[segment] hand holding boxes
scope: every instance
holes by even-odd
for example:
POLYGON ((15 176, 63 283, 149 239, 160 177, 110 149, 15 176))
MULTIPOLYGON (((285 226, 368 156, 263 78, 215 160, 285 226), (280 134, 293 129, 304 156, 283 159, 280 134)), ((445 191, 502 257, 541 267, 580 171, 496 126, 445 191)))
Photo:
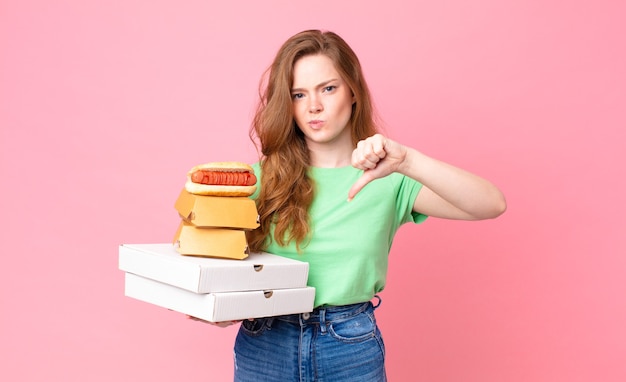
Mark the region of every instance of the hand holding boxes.
POLYGON ((266 253, 251 253, 246 260, 239 260, 184 256, 176 252, 171 244, 127 244, 119 246, 119 268, 125 272, 125 295, 146 302, 212 322, 246 319, 312 311, 315 292, 314 288, 306 286, 308 274, 308 263, 297 261, 266 253))
POLYGON ((187 175, 188 180, 175 203, 181 221, 172 244, 127 244, 119 246, 119 268, 125 272, 125 295, 131 297, 208 321, 216 322, 308 312, 313 310, 315 288, 307 287, 308 263, 297 261, 266 253, 249 253, 245 231, 255 229, 260 225, 255 201, 247 197, 256 189, 251 185, 214 185, 213 180, 239 181, 242 177, 247 182, 256 181, 251 167, 237 162, 219 162, 194 167, 187 175), (243 169, 244 174, 222 174, 233 169, 239 171, 243 169), (201 185, 194 180, 203 180, 201 185))

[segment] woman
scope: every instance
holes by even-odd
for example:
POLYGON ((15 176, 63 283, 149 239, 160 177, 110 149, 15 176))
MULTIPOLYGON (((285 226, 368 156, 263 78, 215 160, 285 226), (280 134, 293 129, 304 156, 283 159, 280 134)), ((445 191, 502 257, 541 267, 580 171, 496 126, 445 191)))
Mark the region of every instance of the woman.
POLYGON ((284 43, 269 70, 266 84, 251 132, 251 137, 259 141, 262 158, 254 167, 261 181, 255 197, 261 221, 261 227, 249 234, 249 243, 251 251, 265 251, 309 263, 309 285, 316 288, 315 309, 312 313, 299 314, 243 321, 237 337, 234 352, 236 381, 385 381, 384 344, 376 323, 372 301, 385 285, 388 255, 395 232, 405 222, 423 222, 427 216, 451 219, 475 220, 493 218, 504 212, 506 204, 502 193, 488 181, 455 167, 432 158, 377 133, 369 92, 357 56, 337 34, 312 30, 297 34, 284 43))

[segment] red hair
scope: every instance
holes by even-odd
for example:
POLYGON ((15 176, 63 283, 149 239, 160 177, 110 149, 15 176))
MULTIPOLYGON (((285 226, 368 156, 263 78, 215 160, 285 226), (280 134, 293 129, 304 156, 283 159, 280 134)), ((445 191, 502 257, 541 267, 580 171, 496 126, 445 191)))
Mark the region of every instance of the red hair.
POLYGON ((261 182, 257 205, 261 226, 248 234, 248 240, 251 251, 263 251, 273 239, 281 246, 295 240, 298 251, 306 241, 310 232, 308 210, 314 198, 314 185, 307 173, 310 162, 309 152, 302 133, 294 121, 291 90, 293 82, 293 70, 295 62, 304 56, 322 54, 331 59, 336 69, 353 93, 356 101, 352 107, 352 114, 349 122, 354 148, 359 141, 377 133, 370 93, 364 78, 359 60, 354 52, 344 40, 335 33, 316 30, 309 30, 297 34, 288 39, 279 50, 272 64, 264 74, 263 79, 267 79, 266 84, 260 86, 260 99, 250 132, 251 139, 260 146, 261 156, 261 182), (270 226, 275 223, 274 238, 270 234, 270 226))

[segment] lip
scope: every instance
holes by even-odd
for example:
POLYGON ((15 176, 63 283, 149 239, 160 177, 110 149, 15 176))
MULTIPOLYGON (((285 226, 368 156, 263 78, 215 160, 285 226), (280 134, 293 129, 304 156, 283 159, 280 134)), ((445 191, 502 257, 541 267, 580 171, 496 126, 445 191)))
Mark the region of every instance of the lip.
POLYGON ((309 122, 308 120, 308 125, 314 128, 318 128, 322 126, 324 122, 323 120, 310 120, 309 122))

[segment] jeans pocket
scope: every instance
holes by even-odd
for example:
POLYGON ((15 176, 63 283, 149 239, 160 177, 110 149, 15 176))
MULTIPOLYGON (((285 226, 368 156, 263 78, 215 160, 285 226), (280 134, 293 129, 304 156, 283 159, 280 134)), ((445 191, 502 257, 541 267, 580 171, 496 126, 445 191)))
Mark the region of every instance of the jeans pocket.
POLYGON ((374 316, 367 313, 367 312, 363 312, 347 320, 337 321, 331 322, 328 327, 328 330, 331 335, 338 340, 345 342, 361 342, 372 338, 376 336, 377 330, 376 322, 374 316))
POLYGON ((241 331, 246 334, 250 336, 259 336, 269 327, 268 318, 259 318, 252 320, 243 320, 241 324, 241 331))

